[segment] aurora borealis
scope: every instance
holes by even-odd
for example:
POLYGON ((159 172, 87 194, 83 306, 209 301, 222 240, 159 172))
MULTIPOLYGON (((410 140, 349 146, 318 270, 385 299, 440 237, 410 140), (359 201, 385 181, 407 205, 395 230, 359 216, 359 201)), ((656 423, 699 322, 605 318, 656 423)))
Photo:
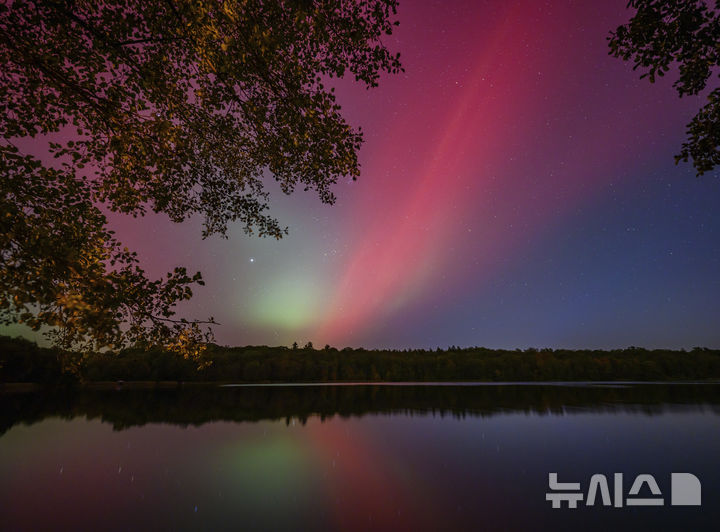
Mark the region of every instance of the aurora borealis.
POLYGON ((113 223, 124 243, 138 252, 146 268, 156 276, 179 264, 202 272, 207 283, 181 311, 187 317, 215 316, 217 342, 229 345, 306 343, 390 348, 480 345, 505 348, 546 347, 720 347, 720 301, 719 183, 713 174, 697 179, 690 164, 673 164, 688 122, 701 103, 695 98, 678 99, 670 78, 651 85, 627 64, 607 56, 607 33, 629 18, 625 0, 601 2, 548 1, 407 1, 401 3, 392 49, 401 52, 406 73, 382 78, 379 88, 367 91, 343 79, 336 84, 344 115, 366 133, 361 153, 362 174, 358 181, 336 185, 337 205, 325 206, 309 193, 285 197, 273 188, 272 211, 291 232, 282 242, 248 237, 237 227, 227 239, 200 240, 199 220, 176 226, 160 216, 134 220, 114 216, 113 223))

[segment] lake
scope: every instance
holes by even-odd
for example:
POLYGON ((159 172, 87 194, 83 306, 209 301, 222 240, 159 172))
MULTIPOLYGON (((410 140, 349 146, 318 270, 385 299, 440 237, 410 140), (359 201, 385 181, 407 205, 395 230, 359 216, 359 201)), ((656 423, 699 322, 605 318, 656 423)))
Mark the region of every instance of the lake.
POLYGON ((126 389, 66 392, 7 392, 0 394, 0 528, 8 530, 126 530, 131 529, 344 530, 717 530, 720 514, 720 384, 572 384, 357 385, 190 387, 161 390, 126 389), (556 510, 546 498, 550 472, 562 483, 579 483, 584 499, 573 510, 565 503, 556 510), (674 506, 675 473, 692 473, 702 483, 702 506, 674 506), (595 505, 587 506, 589 482, 594 474, 603 474, 615 502, 615 474, 622 474, 621 507, 603 504, 602 482, 596 485, 595 505), (632 484, 642 474, 652 475, 660 494, 654 494, 646 481, 635 496, 664 501, 662 506, 628 506, 632 484))

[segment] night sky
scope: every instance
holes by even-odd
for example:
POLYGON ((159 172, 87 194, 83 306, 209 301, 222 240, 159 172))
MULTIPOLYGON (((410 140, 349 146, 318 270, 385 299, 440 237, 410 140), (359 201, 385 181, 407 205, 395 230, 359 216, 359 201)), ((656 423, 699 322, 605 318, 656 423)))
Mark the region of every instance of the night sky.
POLYGON ((400 53, 406 73, 383 77, 378 88, 369 91, 347 79, 336 83, 344 116, 365 132, 360 179, 336 185, 337 204, 327 207, 309 192, 284 196, 271 184, 272 212, 291 232, 281 241, 245 236, 239 226, 230 231, 230 238, 201 240, 200 219, 179 226, 158 215, 135 220, 113 216, 113 225, 126 245, 138 251, 147 271, 156 276, 179 264, 203 272, 206 283, 182 309, 182 315, 203 319, 211 315, 222 325, 215 328, 218 344, 302 344, 399 348, 449 346, 589 348, 720 346, 720 182, 715 171, 697 179, 691 164, 674 165, 688 123, 704 99, 678 97, 669 78, 652 85, 627 63, 609 56, 606 35, 631 17, 625 1, 443 1, 404 0, 398 12, 399 28, 386 45, 400 53))

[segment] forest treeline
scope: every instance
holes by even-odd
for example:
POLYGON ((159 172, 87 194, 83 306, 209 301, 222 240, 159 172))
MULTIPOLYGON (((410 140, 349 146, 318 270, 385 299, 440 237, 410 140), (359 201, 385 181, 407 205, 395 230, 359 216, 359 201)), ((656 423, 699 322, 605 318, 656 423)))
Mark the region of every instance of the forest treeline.
POLYGON ((199 368, 196 361, 184 359, 173 353, 133 348, 114 353, 79 354, 41 347, 25 339, 0 336, 0 382, 31 382, 40 383, 118 381, 165 381, 261 383, 267 382, 402 381, 536 381, 675 380, 720 379, 720 350, 697 348, 690 350, 648 350, 637 347, 614 350, 570 350, 556 349, 497 350, 478 347, 429 350, 371 350, 347 348, 340 350, 330 347, 315 349, 310 345, 292 348, 259 346, 237 347, 208 346, 205 356, 207 365, 199 368))

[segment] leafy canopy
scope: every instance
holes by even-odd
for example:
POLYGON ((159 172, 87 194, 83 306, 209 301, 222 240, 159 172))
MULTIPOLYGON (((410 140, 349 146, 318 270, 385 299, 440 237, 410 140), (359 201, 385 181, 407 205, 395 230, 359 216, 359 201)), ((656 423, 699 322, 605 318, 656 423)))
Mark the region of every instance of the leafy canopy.
POLYGON ((330 187, 342 176, 359 176, 357 154, 363 135, 345 122, 327 80, 349 75, 369 87, 376 86, 382 72, 400 72, 399 54, 391 54, 381 40, 393 31, 397 0, 346 1, 342 0, 187 0, 15 0, 0 4, 0 321, 54 327, 55 340, 63 347, 117 347, 132 343, 173 346, 186 354, 208 334, 195 322, 175 319, 175 304, 192 296, 191 284, 203 281, 180 267, 159 281, 148 279, 135 254, 124 248, 109 229, 100 207, 138 217, 149 211, 164 213, 177 223, 197 214, 204 219, 203 236, 226 233, 229 222, 241 222, 246 232, 279 238, 288 231, 269 215, 263 179, 271 175, 288 195, 298 186, 315 191, 325 204, 335 201, 330 187), (30 136, 49 143, 49 156, 41 158, 20 148, 30 136))
MULTIPOLYGON (((628 7, 636 9, 636 13, 627 24, 619 27, 609 37, 610 55, 634 62, 634 68, 643 71, 641 78, 647 77, 653 84, 657 78, 665 75, 675 63, 679 68, 679 77, 673 84, 680 96, 698 94, 705 89, 711 77, 715 76, 720 65, 720 0, 713 2, 702 0, 629 0, 628 7)), ((686 162, 691 159, 698 175, 708 172, 720 163, 720 87, 716 87, 708 95, 708 103, 702 107, 687 127, 687 138, 675 160, 686 162)))

